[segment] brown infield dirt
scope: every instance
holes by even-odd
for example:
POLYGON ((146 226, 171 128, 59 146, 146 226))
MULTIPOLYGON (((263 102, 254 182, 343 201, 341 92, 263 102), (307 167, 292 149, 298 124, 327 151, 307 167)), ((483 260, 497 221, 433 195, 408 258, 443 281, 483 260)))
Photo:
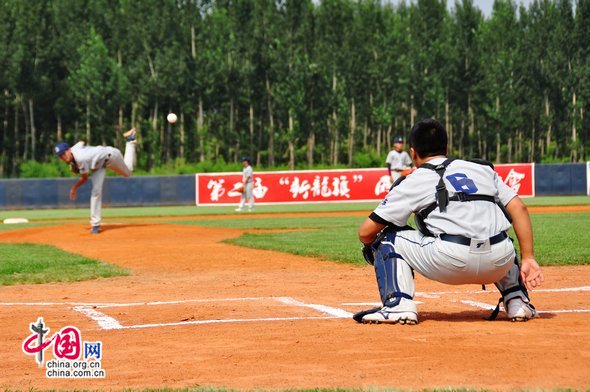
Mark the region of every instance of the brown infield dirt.
MULTIPOLYGON (((414 326, 356 324, 349 314, 378 305, 379 297, 371 266, 353 266, 270 251, 247 249, 220 242, 243 234, 243 230, 165 224, 156 220, 119 220, 107 222, 101 235, 89 235, 87 225, 77 222, 58 226, 23 229, 0 233, 0 242, 51 244, 65 250, 127 268, 132 275, 84 282, 0 287, 0 389, 105 389, 181 387, 225 387, 234 389, 343 388, 381 389, 468 388, 500 390, 570 388, 581 390, 590 388, 590 266, 544 268, 545 284, 532 294, 532 301, 542 316, 525 323, 511 323, 502 311, 495 322, 482 320, 491 313, 478 305, 495 306, 499 295, 493 286, 484 292, 477 286, 447 286, 415 276, 420 323, 414 326), (102 341, 102 367, 106 372, 105 379, 49 379, 31 356, 23 353, 22 342, 31 334, 30 327, 41 316, 52 334, 69 325, 79 328, 84 342, 102 341)), ((54 359, 53 349, 46 349, 44 361, 54 359)), ((259 214, 239 217, 254 220, 259 214)))

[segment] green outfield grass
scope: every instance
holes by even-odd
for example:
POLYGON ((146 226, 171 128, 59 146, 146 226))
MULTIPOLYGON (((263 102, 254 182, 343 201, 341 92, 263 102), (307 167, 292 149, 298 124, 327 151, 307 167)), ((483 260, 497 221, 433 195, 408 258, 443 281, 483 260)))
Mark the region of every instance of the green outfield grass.
MULTIPOLYGON (((290 216, 267 217, 257 216, 265 213, 365 211, 368 215, 377 204, 372 203, 354 203, 257 206, 256 212, 236 214, 233 206, 213 207, 197 207, 191 206, 163 207, 109 208, 104 209, 105 218, 143 217, 147 219, 157 217, 170 217, 161 222, 167 223, 234 228, 246 230, 245 234, 238 238, 226 241, 236 245, 261 249, 273 250, 340 262, 362 265, 364 261, 360 254, 360 244, 357 237, 357 230, 364 216, 326 216, 322 217, 290 216), (189 220, 174 219, 180 216, 194 216, 189 220), (217 219, 205 219, 205 215, 218 215, 217 219)), ((127 272, 100 262, 69 254, 52 247, 24 244, 0 244, 0 285, 20 283, 35 283, 61 281, 73 281, 121 275, 127 272)), ((531 215, 534 229, 536 253, 539 263, 543 265, 577 265, 590 264, 590 213, 549 213, 531 215)), ((4 211, 0 212, 0 220, 9 217, 27 217, 32 223, 11 225, 0 225, 0 237, 2 231, 29 227, 59 224, 72 219, 88 219, 88 209, 50 210, 4 211)), ((590 197, 556 197, 525 199, 526 204, 538 206, 590 204, 590 197)))
MULTIPOLYGON (((111 218, 142 217, 163 217, 186 216, 219 215, 235 215, 236 206, 165 206, 143 207, 113 207, 103 206, 102 217, 106 219, 111 218)), ((269 213, 314 212, 334 212, 349 211, 372 210, 378 201, 361 203, 329 203, 282 205, 258 205, 252 214, 269 213)), ((80 208, 78 209, 16 210, 6 210, 0 211, 0 221, 9 218, 25 218, 31 221, 78 219, 89 219, 89 208, 80 208)))
POLYGON ((105 278, 124 275, 128 275, 128 272, 122 269, 99 261, 62 251, 52 246, 32 244, 0 244, 0 286, 24 283, 36 283, 78 281, 100 278, 105 278))
POLYGON ((527 206, 557 206, 580 205, 590 205, 590 196, 579 195, 577 196, 548 196, 529 198, 524 198, 522 199, 527 206))
MULTIPOLYGON (((235 215, 235 206, 172 206, 150 207, 110 207, 106 204, 103 209, 103 218, 145 217, 163 217, 213 215, 235 215)), ((257 205, 254 214, 266 213, 315 212, 367 211, 372 211, 378 202, 351 203, 323 203, 280 205, 257 205)), ((54 209, 32 210, 0 210, 0 220, 17 217, 29 219, 31 222, 48 220, 89 219, 89 208, 79 208, 77 209, 54 209)), ((590 205, 590 196, 554 196, 550 197, 526 198, 522 200, 529 206, 590 205)))
MULTIPOLYGON (((357 264, 364 264, 360 251, 361 246, 357 236, 357 229, 365 218, 359 217, 321 217, 303 221, 299 218, 283 218, 279 220, 253 219, 246 222, 229 220, 182 222, 203 225, 211 225, 223 227, 243 227, 248 222, 252 230, 238 238, 227 240, 228 243, 254 248, 280 251, 341 262, 357 264), (293 229, 297 227, 310 230, 266 233, 255 233, 256 229, 293 229)), ((552 213, 531 215, 533 226, 537 261, 542 265, 577 265, 590 264, 590 213, 552 213)), ((515 238, 513 231, 510 235, 515 238)))
POLYGON ((23 223, 13 224, 1 224, 0 222, 0 232, 5 231, 34 227, 49 226, 54 225, 57 223, 55 222, 38 222, 34 221, 36 222, 23 223))
POLYGON ((310 229, 318 229, 347 227, 360 221, 365 218, 359 217, 328 216, 316 217, 307 217, 303 216, 295 217, 265 218, 258 218, 254 215, 249 218, 239 219, 232 217, 213 219, 173 220, 166 220, 167 223, 184 224, 212 227, 220 227, 259 230, 287 230, 310 229))

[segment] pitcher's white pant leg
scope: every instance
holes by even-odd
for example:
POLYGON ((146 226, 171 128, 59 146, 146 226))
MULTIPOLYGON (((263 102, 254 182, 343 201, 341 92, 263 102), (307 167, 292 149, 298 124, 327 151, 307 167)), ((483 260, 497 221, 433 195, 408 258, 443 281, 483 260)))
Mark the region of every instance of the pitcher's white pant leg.
POLYGON ((112 170, 116 172, 123 177, 127 177, 131 176, 133 169, 134 165, 135 153, 135 144, 130 142, 126 142, 125 154, 124 158, 119 149, 109 147, 110 158, 107 167, 112 170))
POLYGON ((253 188, 253 184, 250 182, 244 186, 244 194, 243 194, 245 198, 248 202, 249 209, 252 209, 254 205, 253 188))
POLYGON ((91 177, 92 185, 91 197, 90 199, 91 217, 90 222, 91 226, 99 226, 101 222, 102 193, 102 191, 105 175, 105 169, 101 168, 93 173, 91 177))
POLYGON ((131 172, 133 172, 134 168, 136 153, 135 149, 136 143, 132 142, 126 142, 124 157, 124 161, 126 166, 129 170, 131 172))
POLYGON ((240 198, 240 202, 238 208, 238 209, 242 210, 245 204, 246 200, 246 199, 244 191, 241 196, 240 198))

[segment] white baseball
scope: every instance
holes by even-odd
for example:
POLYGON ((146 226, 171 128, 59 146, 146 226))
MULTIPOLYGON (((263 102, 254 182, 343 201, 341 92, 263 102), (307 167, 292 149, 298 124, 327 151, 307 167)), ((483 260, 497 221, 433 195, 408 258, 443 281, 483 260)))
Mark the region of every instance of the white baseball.
POLYGON ((172 124, 174 124, 177 120, 177 115, 174 113, 169 113, 167 116, 167 121, 172 124))

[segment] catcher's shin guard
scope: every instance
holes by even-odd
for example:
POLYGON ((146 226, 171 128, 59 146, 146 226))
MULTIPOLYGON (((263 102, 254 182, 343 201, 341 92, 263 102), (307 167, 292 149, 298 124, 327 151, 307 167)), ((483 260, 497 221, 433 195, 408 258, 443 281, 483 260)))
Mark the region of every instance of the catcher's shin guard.
POLYGON ((497 305, 488 320, 493 320, 498 316, 500 303, 503 303, 509 318, 513 321, 525 321, 538 315, 534 307, 530 302, 527 290, 520 277, 520 267, 516 256, 514 264, 505 276, 499 281, 494 283, 500 292, 502 296, 499 300, 497 305))
POLYGON ((381 299, 384 306, 391 307, 398 305, 402 298, 412 300, 414 296, 414 289, 413 272, 409 265, 394 250, 395 233, 390 233, 380 244, 375 254, 375 262, 374 266, 381 299))
MULTIPOLYGON (((370 315, 382 313, 385 308, 389 308, 396 309, 394 318, 400 323, 416 324, 416 318, 415 305, 412 301, 414 294, 414 289, 413 272, 411 268, 394 250, 395 237, 396 235, 394 230, 384 230, 370 246, 366 246, 363 250, 363 254, 368 263, 374 266, 381 299, 384 307, 378 307, 358 312, 352 318, 359 323, 366 323, 365 316, 371 317, 370 315), (403 312, 399 311, 399 305, 403 298, 407 302, 402 304, 403 312), (371 251, 369 260, 365 254, 365 251, 371 251), (410 318, 414 321, 405 320, 410 318), (405 313, 410 313, 408 317, 405 313)), ((403 227, 402 230, 413 229, 409 227, 403 227)))

